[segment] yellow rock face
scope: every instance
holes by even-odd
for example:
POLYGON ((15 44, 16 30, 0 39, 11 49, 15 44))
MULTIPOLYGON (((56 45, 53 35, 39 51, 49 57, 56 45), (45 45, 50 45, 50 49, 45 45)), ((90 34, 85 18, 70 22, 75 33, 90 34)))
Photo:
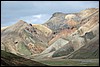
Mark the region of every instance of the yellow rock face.
POLYGON ((73 20, 68 20, 67 23, 69 26, 75 26, 79 23, 73 20))
POLYGON ((90 8, 85 10, 84 10, 80 12, 80 16, 83 18, 89 16, 90 15, 97 10, 99 9, 94 8, 90 8))
POLYGON ((70 15, 66 15, 65 18, 66 19, 70 20, 71 19, 77 16, 73 14, 68 14, 70 15))
POLYGON ((8 26, 4 27, 3 28, 2 26, 1 31, 7 28, 8 26))
POLYGON ((33 24, 32 26, 37 29, 44 33, 46 37, 47 36, 50 35, 52 32, 52 30, 51 30, 45 26, 44 26, 40 24, 33 24))

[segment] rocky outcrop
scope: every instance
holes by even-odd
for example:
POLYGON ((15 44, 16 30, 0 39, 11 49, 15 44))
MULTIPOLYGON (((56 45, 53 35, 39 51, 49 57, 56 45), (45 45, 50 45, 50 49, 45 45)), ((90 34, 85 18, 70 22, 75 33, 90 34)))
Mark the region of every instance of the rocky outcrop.
POLYGON ((54 13, 50 19, 45 23, 43 25, 47 26, 49 28, 54 31, 57 31, 61 25, 63 25, 64 20, 65 22, 65 14, 60 12, 55 12, 57 13, 54 13))
POLYGON ((47 37, 48 37, 52 34, 52 30, 51 30, 45 26, 40 24, 34 24, 32 25, 35 29, 36 28, 42 32, 41 34, 43 34, 47 37))

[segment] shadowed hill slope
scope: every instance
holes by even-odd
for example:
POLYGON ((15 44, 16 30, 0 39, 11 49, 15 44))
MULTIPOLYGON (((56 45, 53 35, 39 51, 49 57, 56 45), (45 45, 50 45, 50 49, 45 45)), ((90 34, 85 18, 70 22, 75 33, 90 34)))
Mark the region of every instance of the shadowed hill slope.
POLYGON ((26 59, 22 57, 20 57, 11 53, 7 52, 1 50, 1 66, 48 66, 46 65, 35 61, 29 60, 31 59, 26 59))

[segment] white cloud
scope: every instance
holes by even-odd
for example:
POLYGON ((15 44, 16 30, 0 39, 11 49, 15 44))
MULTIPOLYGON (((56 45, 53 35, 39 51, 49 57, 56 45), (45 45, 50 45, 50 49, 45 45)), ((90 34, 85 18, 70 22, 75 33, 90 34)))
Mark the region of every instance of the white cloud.
POLYGON ((36 15, 32 16, 35 18, 39 18, 38 19, 42 17, 41 13, 40 15, 36 15))
POLYGON ((51 16, 48 14, 37 14, 39 15, 34 15, 22 17, 19 18, 19 20, 23 20, 27 22, 28 23, 37 24, 41 24, 47 21, 51 16))
POLYGON ((26 21, 27 23, 38 24, 42 24, 46 22, 51 16, 52 15, 46 14, 40 14, 36 15, 32 15, 18 18, 15 18, 17 19, 10 22, 7 23, 9 24, 1 23, 1 27, 9 26, 14 24, 20 20, 26 21))
MULTIPOLYGON (((43 23, 48 20, 53 13, 58 12, 69 13, 78 12, 87 8, 92 8, 99 7, 99 1, 1 1, 1 24, 6 25, 4 26, 8 25, 12 25, 13 24, 9 22, 18 21, 16 20, 19 19, 17 20, 22 19, 25 21, 29 23, 43 23)), ((13 22, 15 23, 17 22, 13 22)))

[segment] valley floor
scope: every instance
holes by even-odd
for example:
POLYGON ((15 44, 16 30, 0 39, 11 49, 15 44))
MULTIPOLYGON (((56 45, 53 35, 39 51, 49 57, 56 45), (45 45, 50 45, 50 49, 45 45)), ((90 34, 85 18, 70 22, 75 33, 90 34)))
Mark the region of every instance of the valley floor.
POLYGON ((38 60, 38 61, 47 65, 54 66, 99 66, 99 59, 40 59, 42 60, 38 60))

